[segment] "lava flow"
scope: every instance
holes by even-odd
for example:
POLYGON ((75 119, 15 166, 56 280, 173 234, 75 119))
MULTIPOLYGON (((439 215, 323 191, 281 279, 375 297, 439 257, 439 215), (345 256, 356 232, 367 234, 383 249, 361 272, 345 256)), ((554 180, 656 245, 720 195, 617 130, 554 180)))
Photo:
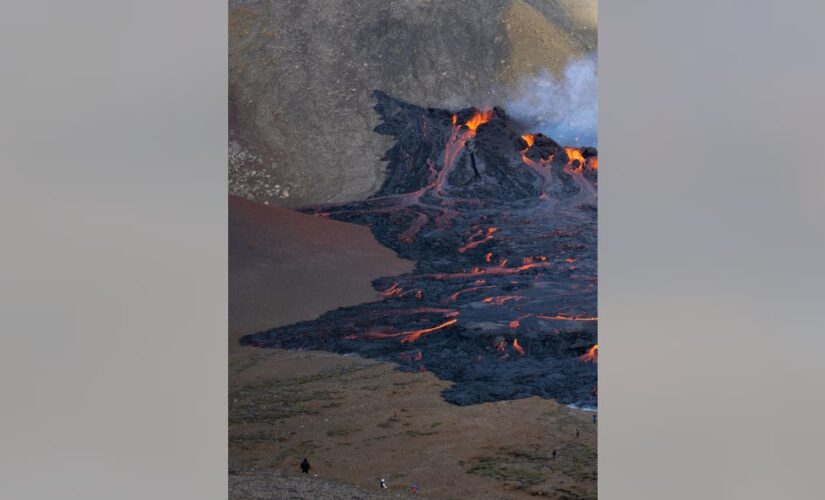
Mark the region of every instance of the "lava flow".
POLYGON ((584 354, 580 358, 581 361, 591 363, 597 363, 598 357, 598 344, 595 344, 584 354))
POLYGON ((386 155, 386 176, 379 191, 365 200, 303 209, 308 213, 369 227, 379 242, 416 263, 413 272, 373 281, 378 297, 374 302, 329 311, 316 319, 242 337, 243 344, 294 349, 320 349, 391 361, 410 371, 426 370, 455 384, 443 393, 446 400, 461 405, 534 396, 555 399, 562 403, 594 406, 597 369, 596 247, 598 158, 594 147, 565 148, 545 135, 520 131, 501 108, 450 111, 416 106, 375 91, 376 110, 382 120, 375 132, 393 137, 395 142, 386 155))

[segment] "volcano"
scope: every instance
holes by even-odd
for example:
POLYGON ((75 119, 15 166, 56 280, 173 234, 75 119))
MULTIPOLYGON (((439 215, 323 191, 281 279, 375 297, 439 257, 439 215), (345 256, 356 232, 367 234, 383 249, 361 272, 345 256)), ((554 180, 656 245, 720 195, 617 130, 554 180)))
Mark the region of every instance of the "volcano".
POLYGON ((460 405, 537 396, 583 406, 596 406, 597 296, 596 257, 598 161, 596 149, 564 147, 545 135, 524 133, 502 108, 450 110, 419 107, 375 90, 376 110, 382 120, 374 131, 394 137, 395 143, 383 158, 388 162, 384 183, 375 194, 361 201, 304 208, 302 212, 368 226, 380 243, 417 263, 411 273, 374 280, 377 301, 330 311, 316 319, 241 337, 241 344, 292 349, 318 349, 395 362, 404 370, 428 371, 455 384, 442 395, 448 401, 460 405))

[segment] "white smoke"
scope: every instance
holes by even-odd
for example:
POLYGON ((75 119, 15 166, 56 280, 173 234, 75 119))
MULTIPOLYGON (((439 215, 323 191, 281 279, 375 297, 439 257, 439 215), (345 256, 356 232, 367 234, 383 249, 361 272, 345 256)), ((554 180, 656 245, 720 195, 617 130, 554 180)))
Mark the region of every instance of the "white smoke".
POLYGON ((559 79, 547 70, 520 82, 505 108, 508 114, 526 127, 526 131, 543 133, 562 145, 575 146, 597 146, 597 123, 598 111, 596 61, 594 57, 590 56, 569 63, 565 69, 563 78, 559 79))

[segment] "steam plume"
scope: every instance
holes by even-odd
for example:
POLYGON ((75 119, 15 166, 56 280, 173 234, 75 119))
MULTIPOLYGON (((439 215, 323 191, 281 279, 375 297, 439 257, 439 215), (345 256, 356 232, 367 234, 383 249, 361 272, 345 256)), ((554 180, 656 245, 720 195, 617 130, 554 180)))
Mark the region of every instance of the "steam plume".
POLYGON ((597 146, 597 92, 596 61, 594 57, 589 56, 569 63, 565 69, 563 78, 559 79, 547 70, 542 70, 539 74, 522 80, 505 108, 508 114, 524 125, 528 131, 543 133, 562 144, 573 146, 597 146))

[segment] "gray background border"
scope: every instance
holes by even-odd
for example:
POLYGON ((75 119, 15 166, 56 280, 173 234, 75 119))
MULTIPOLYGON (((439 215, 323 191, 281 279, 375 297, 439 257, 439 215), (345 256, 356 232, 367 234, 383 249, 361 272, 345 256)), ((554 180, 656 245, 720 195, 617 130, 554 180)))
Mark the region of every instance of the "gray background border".
POLYGON ((600 139, 600 417, 599 466, 600 492, 605 499, 822 498, 821 475, 825 467, 823 331, 825 229, 823 225, 825 177, 821 151, 825 73, 822 54, 825 3, 810 1, 664 1, 601 2, 599 27, 600 139))
MULTIPOLYGON (((224 498, 226 488, 226 4, 210 1, 83 2, 18 2, 0 14, 1 127, 0 228, 0 315, 3 325, 0 377, 3 399, 0 458, 0 497, 9 498, 224 498)), ((825 169, 817 146, 823 135, 823 5, 818 1, 604 1, 600 7, 600 495, 604 498, 818 498, 825 456, 821 422, 825 420, 822 257, 825 253, 824 203, 825 169)))

